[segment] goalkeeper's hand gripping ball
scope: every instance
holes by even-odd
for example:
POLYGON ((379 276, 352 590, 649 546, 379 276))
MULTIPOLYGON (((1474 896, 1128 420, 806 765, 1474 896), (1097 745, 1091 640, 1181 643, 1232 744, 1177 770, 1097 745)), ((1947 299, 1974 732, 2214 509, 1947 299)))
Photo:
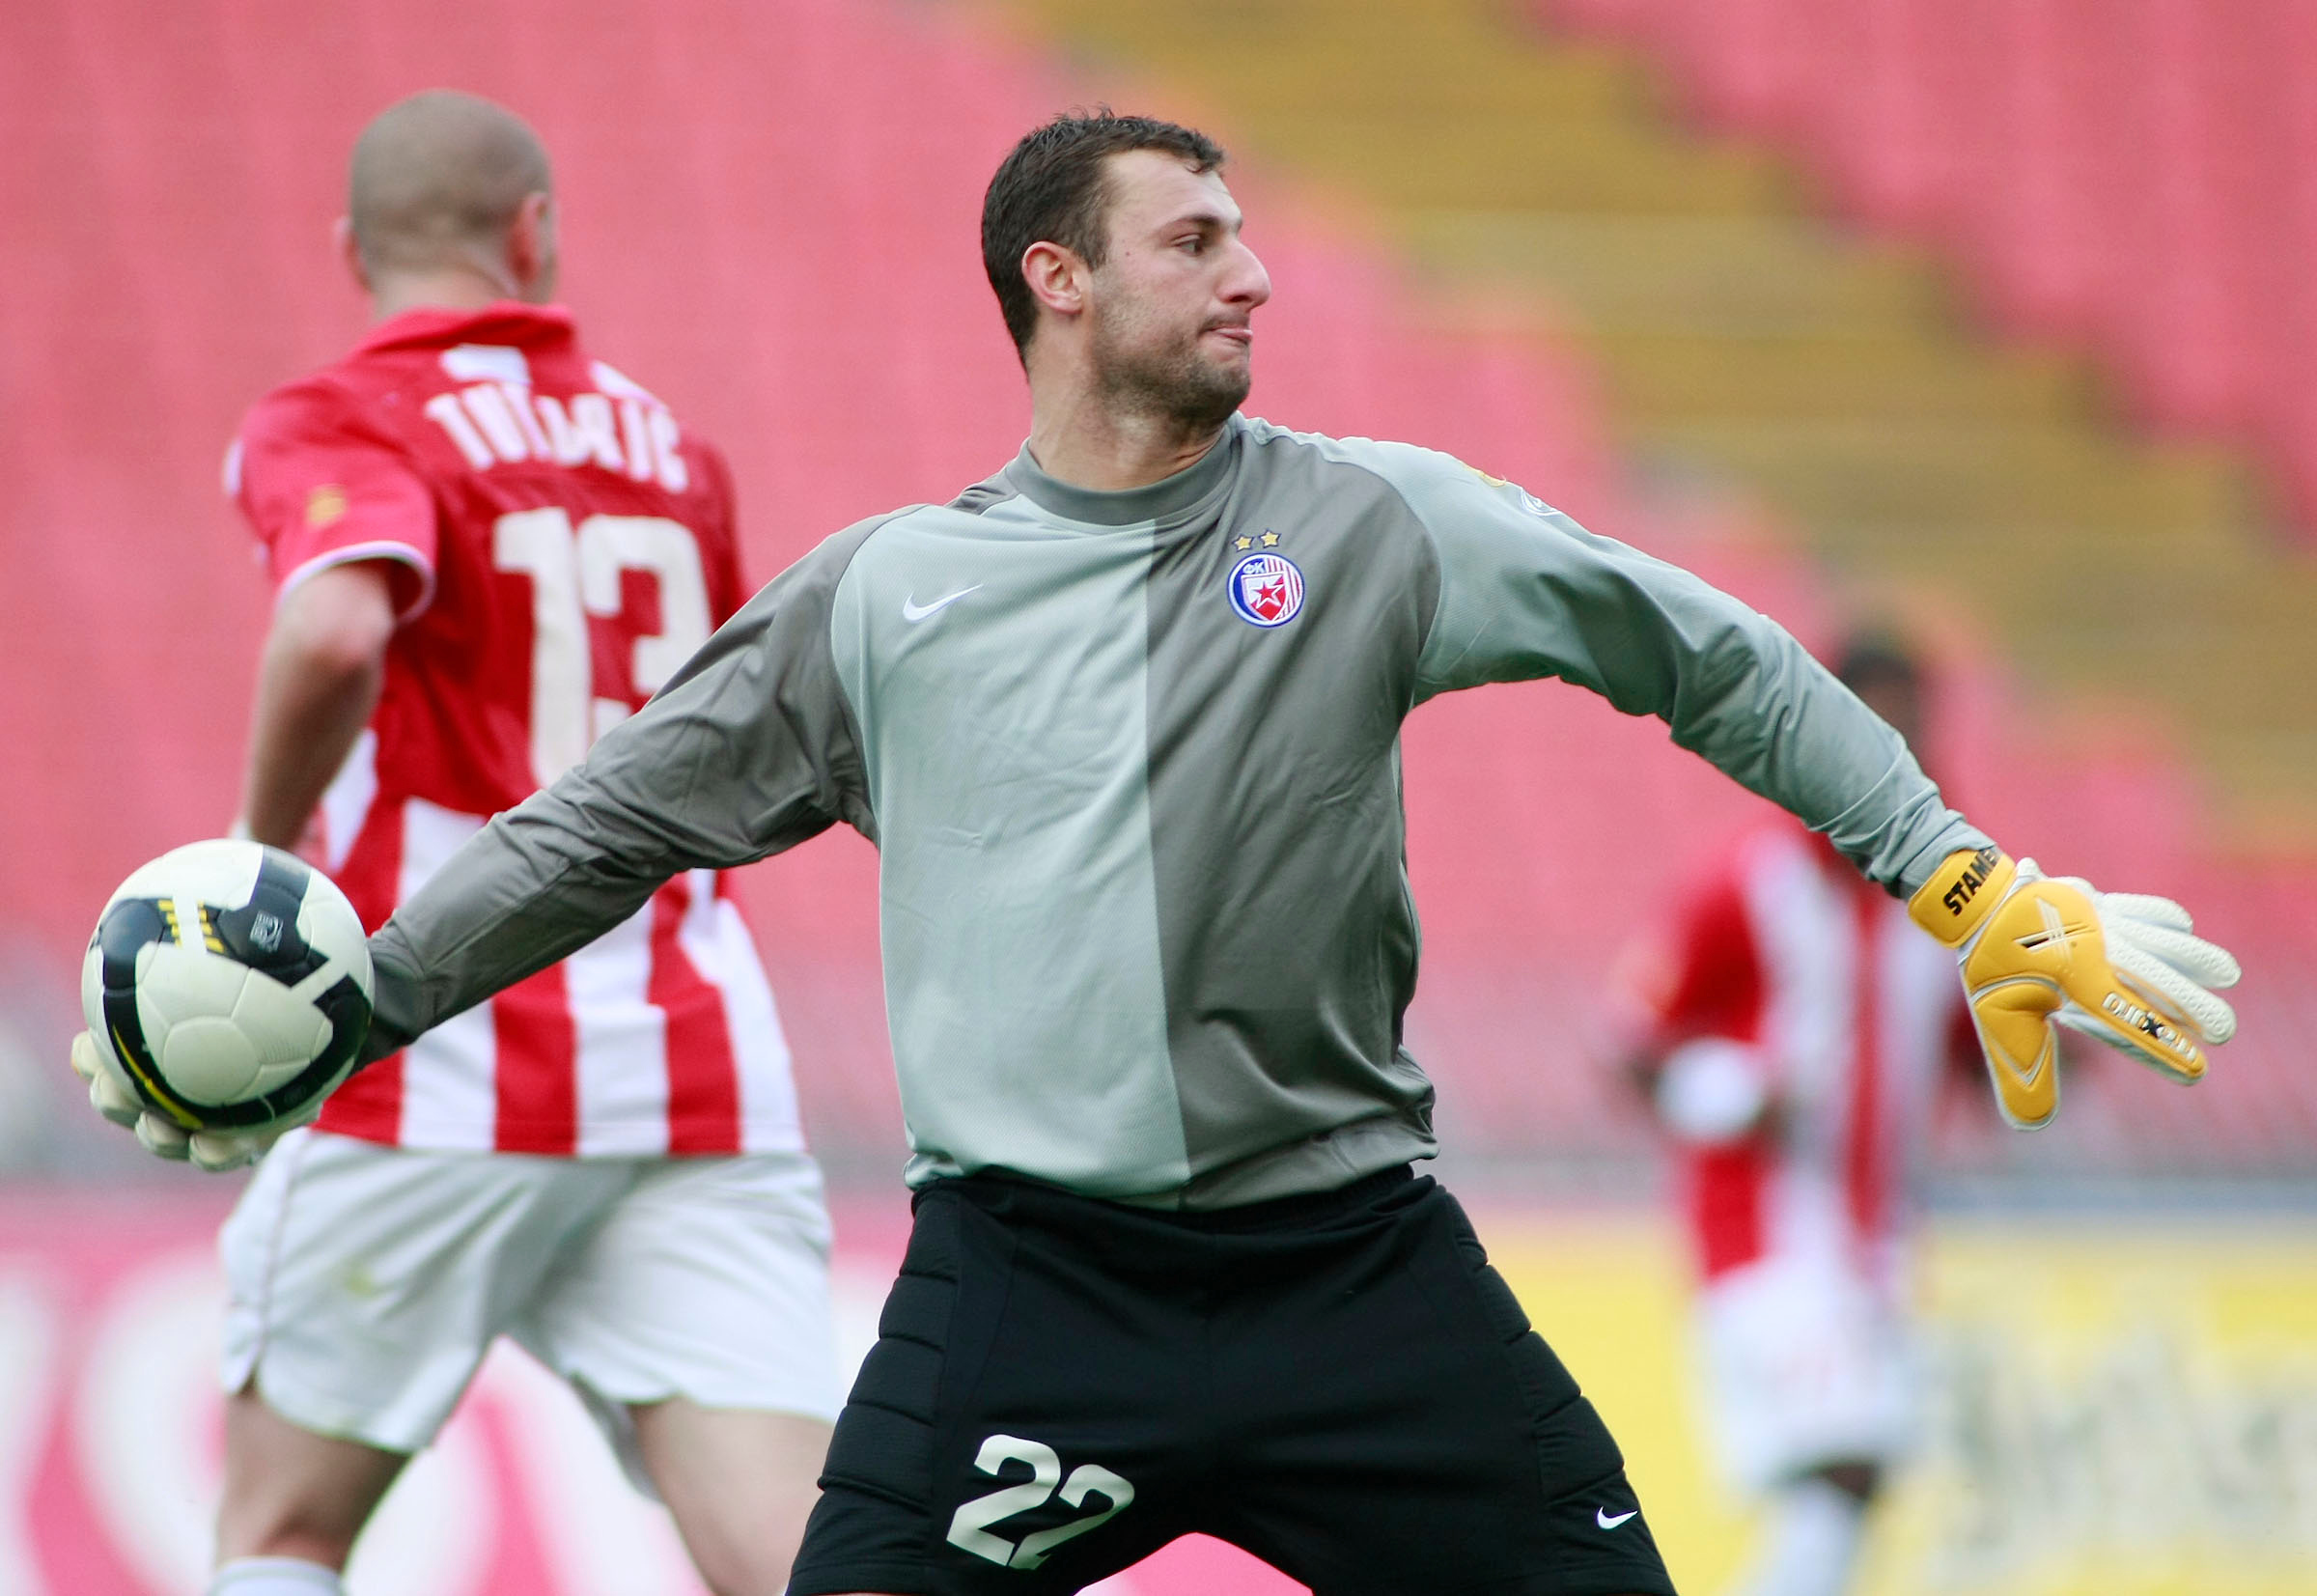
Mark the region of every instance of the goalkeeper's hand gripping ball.
POLYGON ((2051 1121, 2059 1100, 2056 1025, 2093 1037, 2187 1084, 2202 1078, 2206 1068, 2204 1048, 2224 1043, 2235 1033, 2235 1013, 2215 992, 2237 984, 2241 968, 2225 950, 2193 935, 2190 914, 2167 898, 2101 892, 2080 878, 2046 878, 2032 860, 2013 861, 1993 848, 1951 854, 1909 902, 1912 919, 1957 952, 1965 991, 2000 1109, 2012 1126, 2034 1130, 2051 1121))
POLYGON ((87 1081, 92 1107, 110 1122, 132 1129, 139 1143, 157 1157, 189 1163, 213 1173, 256 1162, 286 1131, 318 1116, 322 1103, 319 1099, 299 1113, 258 1130, 185 1130, 146 1106, 103 1064, 97 1036, 85 1030, 74 1037, 70 1051, 71 1068, 87 1081))
POLYGON ((371 1015, 372 969, 362 922, 340 889, 297 857, 252 842, 229 839, 195 843, 172 852, 132 873, 104 908, 84 961, 82 994, 87 1030, 71 1046, 71 1065, 89 1083, 92 1105, 108 1119, 133 1128, 141 1144, 160 1156, 214 1169, 254 1162, 284 1131, 312 1121, 355 1065, 371 1015))

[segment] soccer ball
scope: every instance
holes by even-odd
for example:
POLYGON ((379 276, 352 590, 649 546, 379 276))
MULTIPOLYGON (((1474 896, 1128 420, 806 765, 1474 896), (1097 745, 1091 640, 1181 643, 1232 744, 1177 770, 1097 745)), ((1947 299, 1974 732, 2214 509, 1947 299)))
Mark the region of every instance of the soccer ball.
POLYGON ((105 906, 84 961, 81 1002, 102 1066, 140 1101, 184 1131, 246 1130, 310 1118, 352 1068, 372 1015, 373 971, 365 933, 354 909, 333 882, 290 854, 250 841, 211 840, 178 848, 130 874, 105 906))

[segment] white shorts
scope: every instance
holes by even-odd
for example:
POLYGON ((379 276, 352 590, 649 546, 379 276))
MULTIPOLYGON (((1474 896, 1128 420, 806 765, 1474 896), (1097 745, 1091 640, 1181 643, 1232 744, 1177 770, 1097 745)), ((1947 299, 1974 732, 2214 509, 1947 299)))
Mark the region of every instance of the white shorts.
POLYGON ((1742 1490, 1758 1493, 1833 1463, 1897 1461, 1912 1441, 1917 1412, 1915 1368, 1907 1328, 1894 1306, 1856 1272, 1836 1262, 1808 1256, 1773 1256, 1725 1274, 1704 1289, 1698 1312, 1704 1381, 1717 1450, 1729 1478, 1742 1490))
POLYGON ((426 1446, 452 1413, 495 1337, 504 1332, 574 1386, 636 1483, 646 1488, 625 1405, 682 1396, 706 1407, 772 1411, 832 1420, 841 1404, 826 1272, 830 1236, 817 1164, 802 1152, 682 1159, 580 1159, 410 1151, 306 1130, 287 1135, 265 1160, 220 1235, 229 1294, 221 1374, 229 1393, 254 1385, 268 1406, 300 1428, 408 1454, 426 1446))

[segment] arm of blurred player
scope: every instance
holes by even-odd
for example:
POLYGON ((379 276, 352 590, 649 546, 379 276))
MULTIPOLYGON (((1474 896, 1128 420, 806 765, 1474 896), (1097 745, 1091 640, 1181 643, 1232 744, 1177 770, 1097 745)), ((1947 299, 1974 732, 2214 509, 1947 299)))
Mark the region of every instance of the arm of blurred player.
POLYGON ((276 604, 261 660, 239 823, 258 841, 293 850, 376 705, 383 680, 387 647, 398 625, 415 619, 432 602, 437 543, 437 507, 426 481, 394 439, 379 433, 364 406, 328 381, 311 380, 276 390, 252 409, 227 461, 227 490, 247 519, 276 588, 276 604))
POLYGON ((357 561, 319 570, 281 596, 261 656, 238 830, 258 841, 293 851, 376 706, 384 677, 386 653, 399 620, 387 571, 377 561, 357 561))
POLYGON ((1631 1001, 1644 1022, 1643 1036, 1630 1054, 1629 1075, 1663 1131, 1677 1141, 1708 1146, 1732 1144, 1770 1130, 1777 1114, 1778 1095, 1772 1062, 1754 1041, 1764 1001, 1764 972, 1742 884, 1734 869, 1725 867, 1688 897, 1670 930, 1649 956, 1630 961, 1631 1001))

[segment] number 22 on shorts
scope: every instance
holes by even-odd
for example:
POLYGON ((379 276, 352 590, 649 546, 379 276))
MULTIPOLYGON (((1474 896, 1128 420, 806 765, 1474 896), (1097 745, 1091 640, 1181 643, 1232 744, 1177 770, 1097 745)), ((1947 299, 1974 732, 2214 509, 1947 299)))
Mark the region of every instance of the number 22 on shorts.
POLYGON ((999 1434, 987 1437, 974 1460, 977 1470, 998 1478, 1009 1462, 1029 1466, 1033 1478, 967 1500, 956 1510, 946 1538, 949 1544, 999 1565, 1027 1571, 1038 1568, 1056 1547, 1103 1524, 1131 1504, 1135 1494, 1131 1482, 1100 1465, 1080 1465, 1064 1480, 1059 1457, 1051 1447, 1034 1441, 999 1434), (1056 1494, 1067 1506, 1079 1507, 1094 1496, 1107 1503, 1100 1510, 1023 1537, 1019 1545, 990 1531, 989 1526, 1040 1506, 1056 1494))

